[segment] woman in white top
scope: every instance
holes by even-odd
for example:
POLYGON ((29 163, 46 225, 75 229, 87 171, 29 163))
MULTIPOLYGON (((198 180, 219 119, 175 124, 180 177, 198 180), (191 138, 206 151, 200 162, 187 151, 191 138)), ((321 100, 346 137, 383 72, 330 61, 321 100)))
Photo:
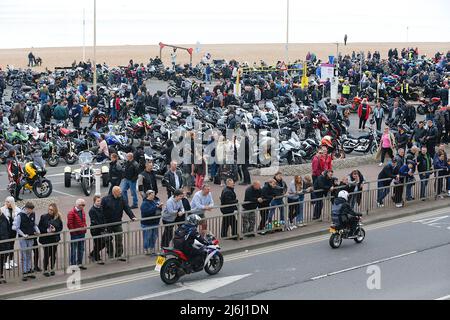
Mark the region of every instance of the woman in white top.
MULTIPOLYGON (((20 212, 20 209, 16 207, 15 200, 13 197, 7 197, 5 200, 5 204, 0 210, 4 216, 8 219, 9 227, 10 225, 10 236, 9 238, 13 240, 6 245, 8 245, 7 250, 9 251, 14 249, 15 240, 16 236, 16 231, 12 230, 12 225, 15 218, 20 212)), ((9 261, 5 263, 5 269, 8 270, 17 267, 17 265, 14 261, 14 252, 8 253, 9 261)))

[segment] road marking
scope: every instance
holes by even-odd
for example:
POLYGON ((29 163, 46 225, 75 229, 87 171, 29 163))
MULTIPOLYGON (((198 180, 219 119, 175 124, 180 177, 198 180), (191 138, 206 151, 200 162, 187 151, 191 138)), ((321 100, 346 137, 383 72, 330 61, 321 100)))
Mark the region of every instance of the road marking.
POLYGON ((64 173, 58 173, 60 174, 46 175, 47 178, 56 177, 64 176, 64 173))
POLYGON ((228 285, 234 282, 238 281, 251 275, 252 274, 243 274, 245 275, 240 275, 209 279, 196 281, 177 284, 181 288, 174 289, 167 291, 152 294, 138 297, 129 299, 127 300, 146 300, 183 291, 189 290, 204 294, 215 290, 228 285))
MULTIPOLYGON (((328 239, 329 235, 323 235, 312 238, 293 241, 278 245, 258 249, 247 252, 242 252, 224 256, 225 262, 243 259, 278 251, 320 242, 328 239)), ((62 291, 35 296, 31 296, 35 300, 41 300, 53 298, 66 295, 75 294, 81 292, 122 284, 130 283, 130 282, 157 277, 160 275, 152 270, 151 273, 145 273, 140 275, 128 277, 86 286, 81 289, 75 291, 71 291, 67 289, 63 289, 62 291)), ((429 212, 428 212, 414 216, 406 217, 390 221, 378 223, 367 227, 366 230, 369 231, 396 225, 414 221, 418 219, 421 219, 438 215, 444 212, 448 212, 447 208, 429 212)))
POLYGON ((52 191, 63 195, 69 196, 75 198, 76 196, 63 192, 56 190, 54 190, 52 191))
POLYGON ((450 300, 450 295, 445 296, 434 300, 450 300))
POLYGON ((325 278, 331 276, 339 274, 358 269, 377 264, 389 261, 418 253, 418 251, 412 251, 407 253, 387 258, 375 261, 361 265, 356 266, 341 270, 334 272, 329 273, 315 277, 311 278, 313 281, 325 278))

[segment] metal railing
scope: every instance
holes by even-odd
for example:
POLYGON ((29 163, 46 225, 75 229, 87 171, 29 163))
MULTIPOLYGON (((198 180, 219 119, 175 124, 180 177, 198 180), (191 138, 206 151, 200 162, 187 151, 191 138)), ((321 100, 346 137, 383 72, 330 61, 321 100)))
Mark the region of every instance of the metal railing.
MULTIPOLYGON (((44 269, 42 257, 46 254, 51 253, 52 249, 56 252, 55 263, 52 269, 49 263, 49 271, 62 271, 66 273, 70 264, 71 253, 78 243, 82 243, 84 247, 82 263, 87 266, 98 263, 89 257, 94 249, 100 247, 99 257, 105 264, 122 258, 129 262, 131 258, 144 255, 144 233, 151 232, 156 233, 156 240, 154 246, 155 253, 161 250, 161 242, 165 231, 168 242, 172 241, 174 229, 185 221, 181 221, 168 224, 160 224, 161 216, 131 221, 126 221, 72 230, 65 230, 58 233, 46 234, 27 237, 26 241, 34 241, 33 246, 26 248, 21 248, 24 238, 20 238, 0 241, 0 245, 14 242, 12 249, 1 252, 4 259, 12 256, 13 266, 4 272, 5 278, 15 278, 23 276, 24 268, 24 260, 30 257, 31 250, 31 265, 33 269, 37 267, 44 269), (58 235, 62 238, 58 243, 41 244, 43 238, 58 235), (71 234, 78 231, 86 232, 87 237, 80 239, 72 239, 71 234), (154 226, 142 227, 142 222, 156 221, 154 226), (138 228, 133 229, 132 224, 141 224, 138 228), (100 231, 100 235, 92 236, 93 232, 100 231), (122 252, 117 251, 121 246, 122 252)), ((202 222, 202 229, 206 229, 220 240, 234 239, 239 241, 245 236, 254 236, 283 230, 294 222, 289 220, 289 211, 294 221, 300 213, 304 218, 296 220, 305 224, 311 223, 314 219, 314 209, 319 219, 324 222, 331 222, 331 208, 333 197, 328 194, 321 198, 314 198, 311 193, 306 193, 303 201, 287 201, 288 196, 274 198, 281 202, 276 205, 261 206, 253 210, 246 210, 242 207, 251 203, 240 203, 224 206, 218 206, 213 209, 223 209, 231 207, 237 207, 234 213, 205 217, 202 222), (318 209, 319 204, 323 205, 322 210, 318 209), (284 224, 276 222, 286 221, 284 224)), ((383 191, 396 197, 385 196, 384 207, 391 208, 395 206, 395 202, 406 204, 407 187, 411 186, 411 196, 417 200, 420 199, 421 183, 427 183, 426 190, 423 195, 425 199, 436 199, 438 195, 438 189, 446 190, 450 189, 450 176, 437 171, 430 171, 428 179, 421 179, 416 175, 414 181, 405 181, 399 184, 380 186, 385 180, 364 182, 361 190, 350 194, 350 201, 354 201, 354 210, 368 215, 372 210, 377 208, 378 197, 383 191)), ((192 212, 185 212, 186 217, 192 212)))

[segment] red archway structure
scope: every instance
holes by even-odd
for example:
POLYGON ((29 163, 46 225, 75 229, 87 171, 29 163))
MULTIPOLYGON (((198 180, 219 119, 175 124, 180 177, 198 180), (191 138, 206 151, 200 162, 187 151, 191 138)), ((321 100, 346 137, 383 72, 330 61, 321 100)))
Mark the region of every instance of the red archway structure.
POLYGON ((192 66, 193 49, 191 48, 187 48, 173 45, 165 44, 161 42, 159 43, 160 49, 160 59, 162 59, 162 51, 164 47, 168 47, 178 49, 185 50, 189 53, 190 57, 190 66, 192 66))

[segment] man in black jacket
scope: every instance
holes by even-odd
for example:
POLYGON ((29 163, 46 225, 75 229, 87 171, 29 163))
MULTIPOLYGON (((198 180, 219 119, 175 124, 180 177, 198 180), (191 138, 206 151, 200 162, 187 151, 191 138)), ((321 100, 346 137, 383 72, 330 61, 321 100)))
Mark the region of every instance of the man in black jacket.
POLYGON ((433 160, 428 152, 427 148, 426 147, 422 147, 421 149, 421 153, 417 156, 417 168, 418 170, 421 183, 420 197, 422 201, 423 201, 427 200, 425 198, 426 190, 431 174, 430 170, 431 172, 433 169, 433 160))
MULTIPOLYGON (((332 169, 329 171, 325 170, 322 175, 318 177, 314 184, 314 191, 315 189, 314 195, 315 199, 319 199, 323 198, 327 196, 328 192, 333 191, 335 188, 332 183, 333 173, 332 169)), ((319 220, 321 217, 323 205, 323 200, 316 200, 314 204, 313 220, 319 220)))
POLYGON ((162 181, 162 185, 167 188, 168 198, 170 198, 171 197, 174 190, 178 190, 182 188, 183 188, 183 184, 182 173, 177 167, 177 162, 173 161, 170 163, 170 167, 169 169, 164 176, 163 180, 162 181))
MULTIPOLYGON (((254 232, 254 229, 256 220, 255 211, 258 207, 263 201, 262 194, 261 184, 259 181, 255 181, 254 183, 245 190, 244 204, 242 206, 245 212, 243 214, 243 233, 245 234, 254 232)), ((250 234, 246 236, 254 236, 254 234, 250 234)))
POLYGON ((121 188, 124 199, 128 204, 128 189, 131 189, 131 193, 133 198, 133 205, 131 209, 138 209, 138 204, 137 189, 136 189, 139 172, 139 167, 138 162, 134 161, 134 157, 132 153, 127 153, 127 160, 124 165, 123 179, 121 184, 121 188))
POLYGON ((385 197, 389 194, 390 190, 389 186, 392 182, 393 179, 399 179, 399 173, 400 165, 399 167, 396 157, 391 162, 386 165, 378 175, 378 184, 377 207, 384 207, 383 201, 385 197))
POLYGON ((146 162, 145 171, 141 172, 138 178, 138 187, 140 194, 144 200, 146 197, 145 193, 149 190, 153 190, 155 194, 155 197, 158 193, 158 189, 156 177, 155 173, 153 170, 153 164, 152 162, 148 162, 147 164, 146 162))
MULTIPOLYGON (((115 235, 115 246, 116 252, 115 257, 120 259, 118 261, 127 261, 123 258, 120 258, 123 254, 123 233, 122 223, 123 211, 127 214, 132 221, 136 220, 135 216, 125 200, 122 196, 122 192, 121 188, 116 186, 112 190, 112 194, 105 197, 101 200, 101 206, 103 210, 105 221, 108 224, 117 223, 115 225, 108 227, 108 233, 119 233, 115 235)), ((113 259, 114 253, 114 249, 111 241, 108 244, 108 249, 109 257, 113 259)))
POLYGON ((106 246, 109 253, 111 238, 110 236, 102 237, 99 237, 100 236, 104 235, 107 231, 107 228, 103 227, 95 227, 106 224, 106 221, 101 204, 101 196, 94 196, 93 205, 89 212, 91 231, 92 237, 98 237, 100 238, 93 239, 94 244, 92 252, 89 254, 89 258, 99 264, 103 265, 104 263, 101 259, 100 253, 106 246))
POLYGON ((111 154, 111 161, 109 165, 109 176, 110 188, 108 194, 111 194, 112 192, 113 187, 118 186, 120 186, 123 176, 123 170, 122 166, 118 163, 118 156, 116 153, 112 153, 114 154, 111 154))
POLYGON ((397 134, 395 135, 396 143, 398 149, 402 149, 406 150, 407 145, 409 141, 409 136, 405 131, 404 127, 401 124, 398 128, 399 130, 397 134))
MULTIPOLYGON (((228 206, 220 209, 222 214, 226 215, 231 214, 238 210, 237 206, 232 204, 238 204, 237 196, 234 189, 235 183, 232 179, 226 179, 226 186, 223 190, 220 198, 221 206, 228 206)), ((231 215, 223 218, 221 233, 222 238, 226 238, 228 234, 228 230, 231 225, 232 231, 232 236, 237 236, 237 221, 235 216, 231 215)))
POLYGON ((251 179, 250 174, 248 169, 249 163, 250 144, 249 139, 247 132, 247 131, 244 126, 243 128, 243 132, 244 136, 240 143, 239 148, 239 152, 238 159, 240 163, 237 164, 239 164, 239 168, 242 174, 243 180, 240 184, 241 185, 248 185, 251 183, 251 179))
POLYGON ((426 129, 424 128, 425 124, 424 121, 420 121, 418 127, 414 129, 414 131, 412 139, 419 148, 422 147, 426 133, 426 129))
POLYGON ((435 153, 435 148, 438 141, 438 133, 437 129, 434 125, 432 120, 428 120, 427 123, 428 128, 426 133, 425 140, 425 146, 427 147, 427 151, 433 160, 435 153))

